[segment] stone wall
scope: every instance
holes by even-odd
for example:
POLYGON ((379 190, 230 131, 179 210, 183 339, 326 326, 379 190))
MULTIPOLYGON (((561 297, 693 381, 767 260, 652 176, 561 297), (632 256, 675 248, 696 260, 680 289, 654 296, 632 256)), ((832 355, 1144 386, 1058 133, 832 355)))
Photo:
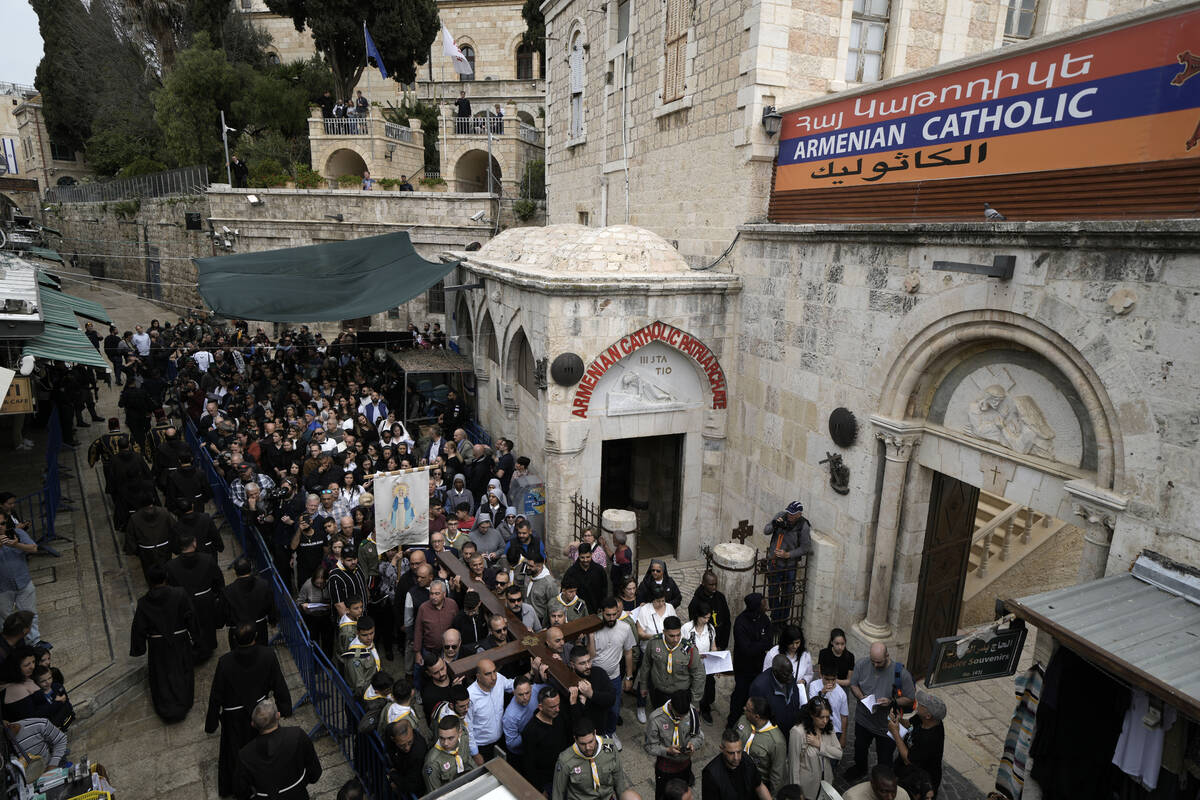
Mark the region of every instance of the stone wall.
MULTIPOLYGON (((687 36, 685 96, 664 106, 664 3, 633 4, 629 38, 617 42, 616 2, 599 14, 582 0, 559 0, 547 7, 547 177, 550 223, 577 222, 598 226, 630 222, 678 242, 680 251, 693 266, 707 264, 725 250, 740 224, 764 219, 776 142, 765 135, 760 121, 765 105, 783 107, 862 85, 845 80, 854 4, 847 2, 794 3, 789 0, 717 0, 694 9, 687 36), (570 136, 569 51, 577 31, 584 47, 583 136, 570 136)), ((888 78, 998 48, 1005 42, 1005 5, 984 0, 933 0, 917 3, 892 1, 882 76, 888 78)), ((1035 33, 1051 33, 1154 4, 1146 0, 1112 3, 1055 0, 1040 3, 1035 33)))
MULTIPOLYGON (((400 230, 408 231, 418 253, 434 261, 442 251, 489 239, 494 228, 469 219, 479 211, 492 218, 498 205, 494 197, 478 194, 341 190, 232 189, 218 183, 204 196, 101 203, 58 204, 43 214, 45 224, 64 232, 61 251, 67 259, 74 255, 80 268, 87 270, 94 259, 103 262, 104 276, 116 282, 119 289, 156 297, 177 311, 200 304, 193 258, 241 252, 252 252, 367 237, 400 230), (147 265, 147 245, 158 250, 159 270, 157 291, 151 284, 155 276, 147 265), (185 212, 200 212, 204 230, 191 232, 185 228, 185 212), (208 235, 210 224, 215 231, 231 230, 217 241, 208 235), (262 203, 252 206, 247 196, 255 195, 262 203), (227 237, 232 247, 222 247, 227 237)), ((428 311, 428 295, 421 295, 396 311, 374 315, 371 327, 381 329, 403 328, 409 322, 446 322, 446 316, 428 311)), ((501 224, 515 224, 508 204, 501 216, 501 224)))
POLYGON ((198 212, 204 220, 208 215, 208 203, 204 196, 194 196, 99 203, 67 203, 50 206, 43 214, 43 223, 64 233, 59 252, 82 269, 88 269, 114 282, 115 289, 157 299, 179 314, 201 302, 196 287, 196 268, 191 258, 215 255, 214 244, 206 230, 194 231, 185 229, 185 213, 198 212), (160 266, 157 275, 158 286, 154 286, 155 272, 148 264, 156 249, 160 266))
MULTIPOLYGON (((743 283, 739 332, 725 366, 732 383, 719 530, 749 517, 758 529, 792 499, 801 498, 821 542, 808 590, 823 602, 811 622, 819 630, 849 626, 865 616, 882 495, 887 495, 885 448, 876 435, 903 428, 912 448, 906 479, 901 476, 898 535, 886 611, 902 653, 909 640, 919 581, 932 477, 937 470, 1084 527, 1092 540, 1113 536, 1102 571, 1123 572, 1144 547, 1189 564, 1200 563, 1200 539, 1193 522, 1200 507, 1200 338, 1200 264, 1193 244, 1200 225, 1190 220, 1130 223, 1030 223, 905 226, 746 226, 729 260, 743 283), (1087 426, 1095 433, 1095 463, 1065 463, 966 434, 960 428, 936 422, 939 389, 978 358, 1004 364, 989 368, 1012 394, 1028 390, 1015 364, 1040 358, 1065 391, 1079 396, 1087 426), (1016 256, 1015 276, 1005 281, 931 268, 936 260, 988 265, 998 253, 1016 256), (857 442, 844 450, 832 442, 826 420, 837 406, 852 410, 860 426, 857 442), (850 494, 834 493, 823 460, 828 452, 841 453, 850 471, 850 494)), ((1066 444, 1067 424, 1047 410, 1048 423, 1066 444)), ((985 393, 982 379, 969 389, 972 399, 985 393)), ((889 458, 909 458, 886 445, 889 458)), ((1033 392, 1043 409, 1052 403, 1033 392)))

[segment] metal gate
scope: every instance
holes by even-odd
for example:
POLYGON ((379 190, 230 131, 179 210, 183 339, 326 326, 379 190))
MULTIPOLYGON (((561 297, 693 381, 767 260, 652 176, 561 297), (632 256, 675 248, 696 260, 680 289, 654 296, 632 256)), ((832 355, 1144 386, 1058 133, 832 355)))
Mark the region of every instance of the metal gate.
POLYGON ((596 534, 602 533, 602 510, 599 504, 588 501, 578 493, 572 495, 573 513, 572 535, 574 541, 579 541, 584 530, 590 528, 596 534))
POLYGON ((756 550, 753 583, 753 591, 763 594, 768 605, 768 612, 775 626, 790 624, 803 627, 804 600, 807 581, 807 555, 793 560, 782 560, 767 556, 761 551, 756 550))

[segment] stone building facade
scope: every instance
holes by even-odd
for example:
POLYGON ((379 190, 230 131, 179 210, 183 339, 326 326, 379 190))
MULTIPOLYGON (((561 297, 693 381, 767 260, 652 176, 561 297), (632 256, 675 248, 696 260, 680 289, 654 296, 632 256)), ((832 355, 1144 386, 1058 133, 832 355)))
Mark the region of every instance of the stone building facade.
POLYGON ((16 111, 23 103, 37 95, 37 91, 34 87, 9 82, 0 84, 0 172, 7 175, 23 177, 28 169, 27 160, 21 139, 16 111))
MULTIPOLYGON (((950 487, 989 492, 1085 530, 1077 576, 1082 580, 1124 570, 1144 547, 1189 564, 1200 563, 1200 539, 1193 524, 1200 497, 1200 328, 1200 265, 1195 244, 1200 222, 745 226, 729 257, 733 274, 688 269, 676 251, 652 232, 621 226, 599 229, 567 224, 506 232, 466 258, 459 280, 485 284, 459 300, 450 327, 474 362, 480 421, 492 434, 512 437, 546 480, 548 550, 559 553, 573 535, 573 495, 605 506, 652 510, 639 520, 638 542, 655 535, 677 562, 692 562, 746 519, 758 530, 789 502, 800 498, 814 529, 815 548, 802 584, 805 629, 814 637, 834 626, 850 630, 855 653, 880 640, 922 672, 932 637, 955 633, 970 540, 948 555, 937 534, 950 487), (934 269, 934 262, 987 263, 997 253, 1015 257, 1014 276, 1006 280, 934 269), (581 357, 583 378, 567 387, 554 380, 552 364, 570 352, 581 357), (839 407, 858 420, 853 441, 835 442, 829 420, 839 407), (839 455, 849 471, 845 487, 834 487, 826 458, 839 455), (614 502, 613 484, 631 481, 629 495, 614 502)), ((1013 558, 1036 557, 1013 541, 1013 558)), ((760 532, 748 542, 765 551, 760 532)))
POLYGON ((84 162, 83 153, 60 145, 51 140, 45 123, 40 93, 26 97, 10 111, 17 127, 18 159, 24 170, 24 177, 36 179, 43 194, 47 188, 58 185, 72 185, 92 176, 93 172, 84 162))
POLYGON ((784 0, 717 0, 703 5, 669 0, 651 3, 609 2, 600 14, 581 0, 551 0, 543 5, 547 34, 547 179, 550 221, 603 225, 625 223, 648 228, 679 244, 681 254, 694 266, 709 263, 725 251, 741 223, 765 219, 775 146, 761 124, 764 107, 790 104, 998 48, 1007 42, 1062 30, 1152 4, 1143 0, 1116 2, 1042 0, 1029 12, 1019 0, 1000 3, 977 0, 853 0, 801 3, 784 0))
MULTIPOLYGON (((516 0, 444 0, 438 4, 440 17, 475 67, 475 73, 463 81, 443 54, 442 33, 436 35, 426 64, 418 67, 416 86, 405 87, 391 80, 381 80, 376 72, 365 72, 356 88, 381 107, 402 105, 407 90, 423 101, 437 106, 442 114, 439 142, 440 176, 452 191, 485 192, 489 147, 487 129, 478 124, 455 125, 453 101, 464 91, 476 116, 485 116, 499 105, 505 121, 493 125, 492 170, 505 194, 516 194, 528 162, 542 159, 545 91, 543 64, 537 54, 520 43, 527 26, 521 14, 523 3, 516 0)), ((313 168, 330 178, 349 173, 336 171, 359 163, 349 153, 356 152, 373 175, 395 177, 416 172, 424 163, 418 159, 415 169, 398 170, 380 156, 388 143, 381 127, 376 147, 353 132, 333 131, 334 137, 314 136, 313 168), (330 160, 337 150, 345 150, 341 159, 330 160), (344 146, 335 139, 346 139, 344 146)), ((273 14, 262 0, 238 0, 237 8, 273 37, 272 56, 282 62, 311 58, 315 52, 309 32, 297 32, 292 20, 273 14)))

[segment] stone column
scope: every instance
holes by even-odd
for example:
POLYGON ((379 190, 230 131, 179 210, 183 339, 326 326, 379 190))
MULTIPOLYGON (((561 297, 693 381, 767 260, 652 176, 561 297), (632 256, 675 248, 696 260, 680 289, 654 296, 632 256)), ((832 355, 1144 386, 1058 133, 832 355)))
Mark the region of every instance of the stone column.
POLYGON ((612 533, 621 532, 627 536, 626 543, 630 547, 632 556, 632 563, 636 565, 637 561, 637 545, 636 540, 637 522, 635 513, 631 510, 621 509, 604 509, 602 513, 602 526, 609 544, 613 544, 612 533))
POLYGON ((1084 481, 1068 481, 1064 487, 1071 500, 1073 514, 1083 520, 1084 542, 1078 575, 1079 583, 1101 578, 1105 574, 1117 518, 1117 513, 1124 510, 1128 500, 1084 481))
POLYGON ((917 444, 920 436, 906 432, 913 430, 898 423, 871 418, 880 430, 875 434, 885 445, 885 464, 880 495, 879 510, 874 539, 874 551, 866 619, 858 623, 858 628, 867 639, 880 640, 888 638, 892 632, 888 619, 889 601, 893 578, 893 567, 908 466, 913 447, 917 444))
POLYGON ((755 549, 740 542, 723 542, 712 547, 712 568, 717 576, 719 589, 724 593, 729 603, 731 612, 736 617, 743 608, 743 598, 753 591, 754 575, 755 549))

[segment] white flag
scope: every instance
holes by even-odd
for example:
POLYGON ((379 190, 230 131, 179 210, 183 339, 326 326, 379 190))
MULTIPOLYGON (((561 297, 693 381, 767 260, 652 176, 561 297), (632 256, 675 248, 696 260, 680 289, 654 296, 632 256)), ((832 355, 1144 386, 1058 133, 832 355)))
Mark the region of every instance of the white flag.
POLYGON ((455 71, 461 75, 473 74, 473 69, 470 63, 456 44, 447 27, 443 24, 442 28, 443 46, 443 53, 452 60, 455 71))

